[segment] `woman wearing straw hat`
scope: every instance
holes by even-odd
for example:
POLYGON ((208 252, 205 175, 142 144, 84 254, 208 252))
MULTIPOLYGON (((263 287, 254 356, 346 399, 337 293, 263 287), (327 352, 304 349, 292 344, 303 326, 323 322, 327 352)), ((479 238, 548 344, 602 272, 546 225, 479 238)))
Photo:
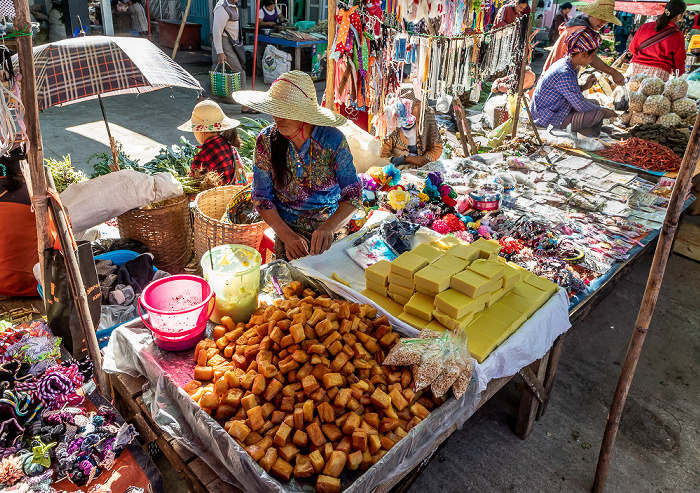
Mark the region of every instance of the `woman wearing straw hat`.
POLYGON ((572 131, 588 134, 598 135, 604 119, 616 116, 614 111, 599 106, 585 99, 581 93, 577 79, 577 69, 590 64, 601 42, 601 36, 590 28, 578 31, 567 38, 567 56, 557 62, 544 73, 537 85, 530 107, 534 121, 537 126, 546 127, 550 125, 556 128, 566 128, 570 125, 572 131))
POLYGON ((625 76, 630 77, 637 74, 644 74, 661 78, 664 81, 668 81, 672 73, 684 74, 685 70, 686 55, 685 44, 685 37, 677 24, 681 21, 686 10, 686 5, 683 0, 672 0, 665 5, 663 13, 657 17, 656 21, 643 24, 638 30, 630 44, 629 51, 633 56, 625 76))
POLYGON ((342 132, 336 128, 347 121, 343 116, 318 105, 315 87, 309 75, 299 71, 290 71, 274 81, 267 92, 251 91, 234 92, 233 97, 237 102, 274 117, 274 124, 262 130, 258 137, 255 150, 252 198, 256 208, 265 222, 276 232, 275 251, 278 258, 296 259, 311 254, 320 254, 329 248, 334 240, 343 235, 347 223, 362 205, 362 188, 355 169, 348 144, 342 132))
POLYGON ((222 179, 223 184, 246 184, 241 160, 236 149, 223 134, 228 131, 232 131, 241 124, 238 120, 226 117, 220 106, 211 100, 204 100, 197 104, 193 110, 191 119, 178 127, 179 130, 193 132, 201 147, 200 152, 196 154, 191 166, 192 174, 204 174, 211 171, 216 172, 222 179))
MULTIPOLYGON (((583 29, 588 28, 598 32, 609 23, 617 25, 621 25, 620 20, 616 18, 614 12, 615 0, 596 0, 593 4, 577 6, 577 9, 585 15, 579 16, 560 26, 559 31, 559 37, 553 46, 552 50, 543 67, 543 73, 547 71, 555 62, 563 58, 567 55, 567 38, 574 33, 583 29)), ((611 76, 615 85, 624 85, 625 82, 624 77, 619 71, 609 66, 596 55, 591 63, 592 68, 611 76)))

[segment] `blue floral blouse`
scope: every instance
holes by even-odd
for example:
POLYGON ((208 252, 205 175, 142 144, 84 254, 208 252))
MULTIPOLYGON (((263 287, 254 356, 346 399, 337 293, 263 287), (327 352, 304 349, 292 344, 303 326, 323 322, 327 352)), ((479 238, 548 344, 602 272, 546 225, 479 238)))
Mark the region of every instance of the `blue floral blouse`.
POLYGON ((358 209, 362 207, 362 187, 357 175, 346 138, 341 131, 333 127, 317 126, 298 152, 290 140, 287 156, 287 161, 291 175, 291 181, 282 189, 275 188, 271 158, 271 137, 276 128, 274 124, 262 130, 257 139, 254 160, 254 170, 252 188, 252 198, 257 211, 276 209, 281 217, 294 231, 312 233, 337 210, 339 202, 346 201, 358 209))

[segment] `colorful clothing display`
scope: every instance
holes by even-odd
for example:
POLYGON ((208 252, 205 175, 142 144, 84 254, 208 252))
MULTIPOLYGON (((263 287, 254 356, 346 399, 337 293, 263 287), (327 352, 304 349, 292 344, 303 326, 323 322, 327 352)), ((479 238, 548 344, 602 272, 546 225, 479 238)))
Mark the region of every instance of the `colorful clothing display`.
POLYGON ((572 109, 579 112, 593 111, 600 110, 600 107, 584 98, 578 85, 577 74, 573 68, 569 57, 565 57, 554 64, 540 79, 536 88, 530 108, 536 125, 545 127, 551 124, 556 127, 561 128, 566 118, 572 109))
POLYGON ((252 196, 255 207, 259 210, 276 209, 283 221, 296 231, 313 232, 336 211, 339 201, 347 202, 359 209, 362 208, 362 186, 357 176, 347 141, 341 131, 336 128, 317 126, 298 152, 290 140, 288 145, 287 160, 290 173, 290 181, 283 187, 277 187, 274 182, 271 154, 272 150, 272 140, 278 132, 274 124, 261 131, 256 143, 252 196))
POLYGON ((205 173, 211 171, 213 171, 221 175, 223 184, 244 184, 245 180, 242 174, 242 163, 237 151, 224 137, 218 135, 208 138, 201 147, 202 150, 196 155, 192 163, 191 168, 193 171, 197 169, 205 173))

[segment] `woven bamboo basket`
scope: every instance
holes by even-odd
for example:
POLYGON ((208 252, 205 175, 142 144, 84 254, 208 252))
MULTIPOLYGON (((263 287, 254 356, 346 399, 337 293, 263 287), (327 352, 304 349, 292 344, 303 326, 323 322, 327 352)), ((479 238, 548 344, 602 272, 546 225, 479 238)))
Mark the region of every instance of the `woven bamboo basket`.
POLYGON ((167 200, 153 208, 139 208, 128 211, 117 218, 119 232, 121 237, 137 240, 145 244, 154 256, 154 263, 156 267, 172 274, 181 273, 192 257, 192 225, 189 207, 189 200, 183 195, 179 197, 167 200))
POLYGON ((204 191, 198 194, 194 203, 194 242, 196 258, 201 261, 202 256, 209 248, 209 242, 212 247, 227 244, 239 244, 258 249, 264 232, 268 227, 264 221, 252 224, 232 224, 221 221, 231 199, 248 191, 248 187, 239 185, 227 185, 204 191))

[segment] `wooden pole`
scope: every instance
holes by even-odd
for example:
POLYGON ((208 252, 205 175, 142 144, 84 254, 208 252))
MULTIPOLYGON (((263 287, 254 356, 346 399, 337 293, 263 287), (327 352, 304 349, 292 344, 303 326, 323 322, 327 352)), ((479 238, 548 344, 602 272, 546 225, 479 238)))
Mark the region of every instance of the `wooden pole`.
POLYGON ((330 57, 334 51, 334 43, 336 31, 336 17, 337 5, 336 0, 328 0, 328 28, 327 59, 326 87, 325 96, 325 107, 334 111, 335 105, 334 101, 335 81, 335 60, 330 57))
MULTIPOLYGON (((51 244, 48 209, 48 201, 46 193, 46 180, 44 172, 43 144, 41 136, 33 56, 32 36, 17 36, 17 45, 19 69, 22 75, 21 86, 21 99, 25 110, 24 121, 26 126, 29 143, 27 157, 30 172, 31 198, 36 220, 38 244, 38 258, 43 276, 44 256, 44 250, 50 248, 51 244)), ((26 26, 31 31, 30 17, 27 0, 14 0, 15 13, 14 24, 19 31, 26 26)))
POLYGON ((669 203, 663 225, 661 229, 650 272, 634 329, 611 406, 601 447, 592 492, 599 493, 604 491, 613 447, 624 407, 643 345, 657 301, 667 262, 670 255, 685 200, 690 190, 692 177, 700 155, 700 113, 696 118, 695 124, 683 159, 669 203))
MULTIPOLYGON (((519 73, 517 101, 513 118, 513 124, 512 128, 511 139, 515 139, 517 132, 519 116, 520 116, 520 106, 523 94, 524 77, 529 57, 529 38, 531 30, 532 16, 530 13, 527 19, 526 33, 524 37, 523 56, 519 73)), ((536 9, 536 0, 532 0, 532 10, 536 9)))
POLYGON ((478 148, 472 136, 470 129, 469 124, 466 120, 466 115, 463 106, 459 97, 455 96, 453 99, 453 108, 460 135, 460 140, 461 140, 465 157, 469 157, 471 155, 477 154, 478 148), (467 145, 468 142, 469 148, 467 145))
POLYGON ((65 260, 69 283, 78 314, 79 319, 88 348, 88 353, 93 363, 95 379, 101 394, 108 400, 112 398, 109 384, 106 375, 102 369, 102 358, 94 326, 93 326, 86 292, 80 272, 77 259, 77 254, 64 212, 53 198, 49 203, 62 252, 65 260))
POLYGON ((192 0, 188 0, 186 6, 180 26, 178 34, 176 38, 175 44, 171 58, 174 60, 179 47, 179 43, 185 27, 189 13, 190 8, 191 6, 192 0))
POLYGON ((150 42, 152 37, 151 29, 150 8, 150 0, 146 0, 146 15, 148 23, 148 38, 150 42))
POLYGON ((101 96, 102 95, 98 94, 98 98, 101 109, 102 114, 105 124, 109 140, 113 163, 110 167, 111 171, 116 171, 120 170, 116 146, 116 141, 111 135, 111 133, 109 125, 101 96))
POLYGON ((259 29, 259 22, 260 0, 257 0, 256 4, 255 19, 254 45, 253 61, 252 86, 252 90, 256 89, 255 88, 256 71, 257 59, 258 41, 259 29))
POLYGON ((532 115, 526 100, 524 105, 523 105, 525 108, 531 125, 536 138, 540 146, 544 145, 542 141, 536 126, 532 115))

